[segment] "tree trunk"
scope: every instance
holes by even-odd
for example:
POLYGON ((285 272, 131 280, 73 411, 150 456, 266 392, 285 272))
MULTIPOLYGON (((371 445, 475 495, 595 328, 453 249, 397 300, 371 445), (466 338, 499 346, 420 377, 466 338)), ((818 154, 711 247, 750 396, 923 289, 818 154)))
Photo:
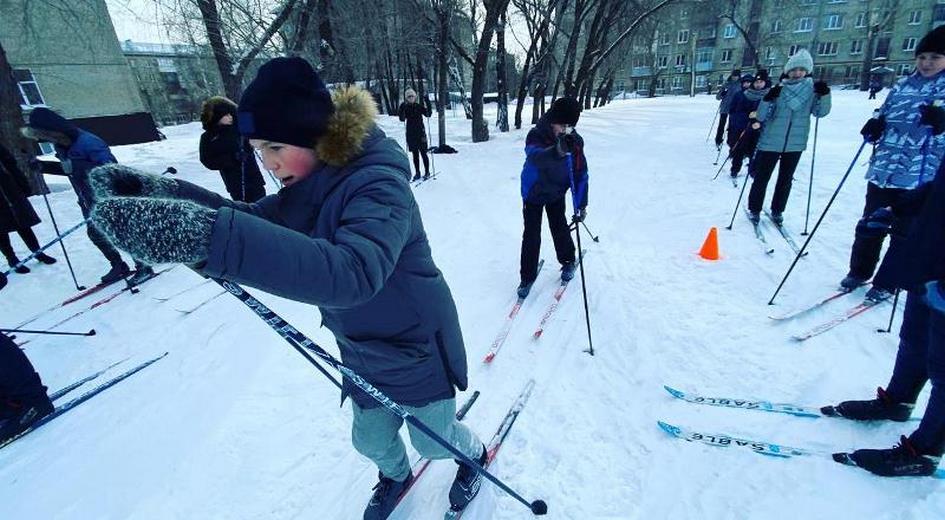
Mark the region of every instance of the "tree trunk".
POLYGON ((221 21, 215 0, 197 0, 197 6, 201 13, 202 19, 207 33, 207 37, 211 47, 223 85, 226 96, 233 100, 238 100, 241 93, 241 85, 233 73, 234 69, 233 64, 224 42, 221 31, 221 21))
POLYGON ((506 14, 504 11, 499 19, 496 29, 497 44, 496 57, 496 71, 497 93, 498 97, 497 104, 497 126, 500 132, 509 132, 508 111, 508 96, 507 79, 505 37, 506 14))
POLYGON ((486 13, 481 36, 477 48, 473 69, 473 74, 471 98, 472 112, 472 142, 486 142, 489 138, 489 129, 484 117, 484 110, 483 97, 486 78, 486 67, 492 39, 499 17, 505 13, 510 0, 485 0, 484 4, 486 13))
POLYGON ((8 61, 2 43, 0 43, 0 143, 16 158, 18 166, 27 177, 33 194, 48 193, 48 190, 41 176, 36 174, 28 167, 29 161, 34 156, 35 145, 20 134, 20 130, 25 124, 20 103, 20 95, 18 85, 14 77, 12 66, 8 61))

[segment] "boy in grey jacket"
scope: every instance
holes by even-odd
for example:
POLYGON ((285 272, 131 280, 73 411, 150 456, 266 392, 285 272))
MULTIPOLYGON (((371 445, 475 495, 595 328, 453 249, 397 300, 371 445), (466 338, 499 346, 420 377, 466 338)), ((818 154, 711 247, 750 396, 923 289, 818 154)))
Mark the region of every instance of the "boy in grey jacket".
MULTIPOLYGON (((466 355, 455 305, 442 273, 434 264, 418 207, 409 186, 410 168, 404 151, 375 125, 376 105, 369 94, 356 86, 330 93, 310 65, 302 58, 277 58, 264 65, 241 97, 237 118, 241 132, 261 155, 262 162, 285 186, 277 193, 250 204, 231 201, 191 184, 118 167, 98 169, 92 178, 102 198, 94 210, 94 222, 115 245, 153 263, 187 263, 208 275, 259 288, 275 295, 319 306, 324 325, 334 333, 343 363, 475 461, 485 462, 485 447, 472 431, 455 419, 455 391, 467 389, 466 355)), ((364 519, 386 519, 413 478, 403 441, 398 433, 403 422, 345 379, 342 398, 351 396, 353 413, 352 440, 355 448, 379 467, 379 482, 365 512, 364 519)), ((449 496, 452 505, 464 506, 478 491, 481 477, 471 467, 461 464, 449 496)), ((409 425, 412 444, 422 456, 432 459, 452 458, 450 452, 409 425)))
POLYGON ((813 69, 813 60, 808 51, 802 48, 788 60, 784 68, 788 76, 765 95, 757 110, 757 120, 763 125, 754 160, 753 180, 749 196, 748 205, 751 221, 758 222, 766 193, 767 185, 776 164, 780 162, 779 172, 771 205, 771 217, 776 225, 781 225, 792 183, 792 179, 801 155, 806 148, 810 127, 810 116, 821 118, 829 114, 831 106, 830 90, 825 81, 814 81, 809 76, 813 69))

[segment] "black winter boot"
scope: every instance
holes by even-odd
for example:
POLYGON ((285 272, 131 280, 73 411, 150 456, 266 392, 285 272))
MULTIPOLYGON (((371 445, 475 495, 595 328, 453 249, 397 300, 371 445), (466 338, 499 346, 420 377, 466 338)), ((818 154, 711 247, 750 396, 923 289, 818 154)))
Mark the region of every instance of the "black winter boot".
POLYGON ((920 453, 906 436, 901 436, 899 444, 889 449, 861 449, 849 454, 835 454, 833 458, 839 462, 846 462, 846 460, 838 460, 838 456, 842 459, 849 459, 859 467, 877 475, 890 477, 907 476, 930 476, 936 471, 941 457, 920 453))
MULTIPOLYGON (((19 274, 26 274, 32 272, 29 268, 24 265, 15 268, 14 271, 19 274)), ((15 256, 7 259, 8 265, 12 268, 18 265, 21 261, 15 256)))
POLYGON ((152 267, 144 265, 139 265, 132 276, 128 278, 128 283, 133 286, 139 285, 149 280, 155 276, 155 273, 152 267))
MULTIPOLYGON (((449 498, 451 505, 451 509, 459 511, 464 509, 473 499, 479 492, 483 478, 481 474, 471 467, 461 462, 457 461, 459 468, 449 493, 449 498)), ((477 461, 481 467, 486 463, 488 456, 488 452, 484 444, 481 453, 477 461)))
POLYGON ((412 473, 403 481, 396 481, 386 477, 379 472, 379 481, 374 487, 374 492, 364 513, 363 520, 384 520, 391 514, 403 495, 412 483, 414 477, 412 473))
POLYGON ((130 269, 122 260, 117 263, 112 264, 111 268, 101 279, 101 284, 109 284, 117 282, 126 277, 130 274, 130 269))
POLYGON ((877 390, 877 398, 870 400, 857 400, 845 401, 836 406, 828 406, 821 409, 824 414, 832 416, 839 416, 850 419, 863 421, 886 420, 901 422, 907 421, 910 417, 915 403, 898 403, 893 401, 881 386, 877 390))
POLYGON ((52 412, 54 408, 52 403, 46 394, 42 393, 37 395, 33 400, 19 402, 11 401, 4 403, 3 412, 0 417, 6 417, 0 420, 0 446, 21 434, 30 428, 38 421, 52 412))
POLYGON ((866 279, 855 276, 849 273, 840 283, 840 288, 847 291, 852 291, 858 287, 865 284, 868 280, 866 279))
POLYGON ((47 265, 55 264, 57 261, 56 259, 44 253, 40 252, 40 253, 36 254, 35 259, 40 262, 47 265))

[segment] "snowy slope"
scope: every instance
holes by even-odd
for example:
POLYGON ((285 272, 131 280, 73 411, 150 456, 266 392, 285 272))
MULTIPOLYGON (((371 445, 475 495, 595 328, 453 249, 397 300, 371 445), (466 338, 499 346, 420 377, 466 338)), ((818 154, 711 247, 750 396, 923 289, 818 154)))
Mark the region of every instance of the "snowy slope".
MULTIPOLYGON (((480 362, 514 299, 521 227, 518 179, 526 130, 496 135, 488 143, 470 144, 466 120, 450 118, 451 142, 460 154, 434 157, 440 176, 416 189, 434 254, 457 300, 470 362, 471 389, 484 392, 466 421, 487 439, 527 379, 536 378, 537 388, 492 469, 525 497, 547 499, 551 518, 940 518, 945 512, 940 481, 885 480, 820 459, 771 460, 743 450, 723 450, 672 439, 655 426, 658 418, 702 430, 825 450, 891 446, 911 425, 870 426, 696 406, 672 399, 661 387, 667 384, 712 395, 749 396, 816 405, 869 395, 888 380, 896 351, 897 337, 874 332, 889 319, 888 304, 803 345, 788 338, 857 302, 853 296, 811 316, 776 325, 766 315, 826 295, 843 275, 864 193, 865 153, 774 308, 765 305, 794 256, 770 227, 774 257, 763 256, 741 211, 731 232, 726 230, 738 193, 725 178, 713 183, 715 150, 704 139, 717 102, 704 97, 626 100, 581 116, 592 181, 588 222, 601 243, 585 239, 587 279, 596 357, 588 356, 579 283, 573 283, 545 335, 536 342, 530 336, 551 299, 557 267, 548 233, 542 251, 547 263, 503 350, 490 367, 480 362), (711 263, 694 255, 710 226, 719 226, 723 261, 711 263)), ((154 299, 202 283, 200 277, 178 266, 142 288, 62 325, 61 330, 98 330, 93 338, 33 337, 25 349, 52 390, 128 356, 136 361, 169 350, 169 357, 0 453, 0 518, 86 519, 215 518, 359 518, 376 478, 374 468, 349 446, 350 408, 339 406, 337 390, 235 299, 224 294, 190 315, 178 312, 219 292, 209 283, 164 303, 154 299)), ((833 113, 820 124, 811 227, 852 159, 859 143, 858 129, 878 103, 857 92, 835 92, 833 113)), ((198 124, 167 128, 168 141, 116 148, 120 161, 155 172, 173 164, 183 178, 223 193, 222 181, 197 161, 198 124)), ((15 324, 74 293, 64 262, 13 279, 0 296, 0 326, 15 324)), ((437 462, 393 518, 440 519, 455 463, 437 462)), ((317 309, 250 290, 331 352, 335 351, 330 332, 319 328, 317 309)), ((464 518, 529 518, 530 513, 489 485, 464 518)), ((107 267, 83 233, 66 240, 81 282, 91 284, 107 267)), ((799 167, 785 222, 798 233, 803 229, 811 154, 809 149, 799 167)), ((72 192, 65 188, 49 196, 61 228, 81 219, 72 192)), ((97 296, 42 317, 30 326, 47 327, 96 300, 97 296)), ((402 142, 402 124, 386 117, 381 125, 402 142)), ((37 229, 42 242, 54 235, 47 219, 37 229)))

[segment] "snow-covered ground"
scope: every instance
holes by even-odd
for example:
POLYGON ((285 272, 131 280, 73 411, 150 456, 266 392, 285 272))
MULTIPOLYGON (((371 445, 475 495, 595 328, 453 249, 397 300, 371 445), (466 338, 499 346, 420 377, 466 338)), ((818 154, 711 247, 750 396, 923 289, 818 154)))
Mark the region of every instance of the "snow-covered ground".
MULTIPOLYGON (((589 357, 579 284, 573 284, 544 336, 536 342, 530 336, 550 301, 557 271, 548 233, 542 250, 547 265, 494 364, 480 363, 515 296, 521 229, 519 178, 526 130, 497 134, 487 143, 471 144, 466 120, 450 118, 450 141, 461 153, 434 157, 440 176, 416 189, 435 257, 456 297, 470 361, 471 389, 483 394, 465 420, 487 439, 527 379, 538 383, 493 470, 526 497, 546 499, 553 519, 676 518, 941 518, 945 512, 945 494, 936 480, 886 480, 821 459, 769 459, 744 450, 714 448, 673 439, 656 427, 658 419, 702 430, 822 450, 890 446, 915 424, 866 425, 697 406, 672 399, 661 387, 667 384, 712 395, 749 396, 816 405, 869 396, 889 379, 897 344, 896 334, 876 334, 889 318, 888 304, 802 345, 788 338, 855 303, 854 296, 792 323, 774 323, 766 316, 829 293, 843 275, 864 193, 865 153, 774 307, 765 305, 794 256, 770 226, 767 238, 777 249, 772 258, 763 255, 741 211, 731 232, 726 230, 738 193, 724 176, 713 183, 715 150, 705 139, 717 103, 710 96, 625 100, 584 114, 578 127, 585 139, 591 179, 588 225, 601 242, 583 241, 589 252, 585 265, 596 356, 589 357), (707 263, 694 254, 711 226, 719 227, 723 260, 707 263)), ((339 406, 337 390, 242 305, 226 294, 187 316, 179 312, 219 292, 211 282, 165 303, 156 300, 203 281, 179 266, 144 286, 138 295, 124 295, 61 326, 61 330, 98 330, 91 338, 35 337, 24 348, 52 390, 128 356, 131 363, 169 350, 169 357, 0 452, 0 518, 75 519, 152 519, 359 518, 377 473, 349 444, 350 408, 339 406)), ((860 126, 878 103, 857 92, 834 92, 834 112, 820 124, 811 227, 858 149, 860 126)), ((119 161, 156 172, 175 165, 180 177, 223 193, 222 181, 197 162, 199 123, 164 129, 167 141, 115 148, 119 161)), ((0 296, 0 326, 12 326, 74 293, 64 261, 12 279, 0 296)), ((393 518, 432 519, 441 517, 455 463, 437 462, 393 518)), ((334 342, 313 308, 250 290, 333 353, 334 342)), ((488 484, 465 518, 529 518, 529 512, 488 484)), ((82 232, 66 240, 81 283, 92 284, 107 266, 82 232)), ((797 234, 804 228, 811 150, 802 159, 785 219, 797 234)), ((70 189, 49 196, 62 228, 81 219, 70 189)), ((47 314, 30 326, 47 327, 96 301, 97 296, 47 314)), ((395 118, 382 118, 381 126, 402 142, 404 129, 395 118)), ((46 218, 36 230, 44 243, 54 235, 46 218)))

